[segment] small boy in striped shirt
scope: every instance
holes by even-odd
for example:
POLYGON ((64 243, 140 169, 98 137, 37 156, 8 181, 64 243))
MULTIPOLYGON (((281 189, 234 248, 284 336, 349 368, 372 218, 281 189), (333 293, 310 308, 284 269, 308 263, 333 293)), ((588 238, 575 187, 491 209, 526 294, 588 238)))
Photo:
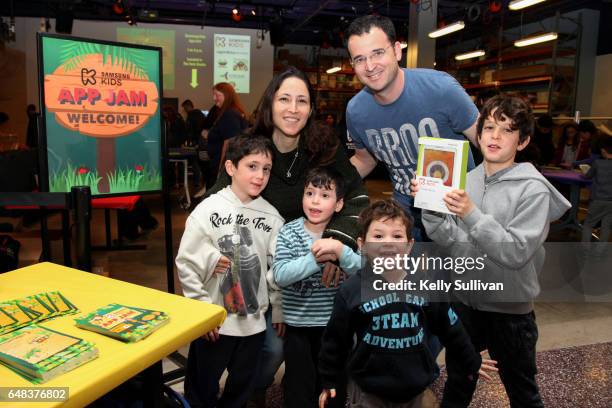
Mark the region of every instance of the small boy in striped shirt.
MULTIPOLYGON (((318 375, 317 364, 322 336, 332 311, 338 286, 327 287, 322 283, 324 262, 335 261, 344 272, 351 273, 361 268, 361 257, 339 241, 331 238, 322 239, 322 234, 335 212, 339 212, 343 207, 344 183, 342 178, 336 171, 321 167, 312 169, 306 177, 302 203, 305 216, 288 223, 282 227, 277 238, 276 252, 273 265, 274 279, 282 289, 282 307, 286 330, 284 338, 285 375, 283 380, 285 407, 313 407, 317 405, 318 395, 321 385, 318 375)), ((337 406, 344 406, 344 399, 336 397, 337 406)))

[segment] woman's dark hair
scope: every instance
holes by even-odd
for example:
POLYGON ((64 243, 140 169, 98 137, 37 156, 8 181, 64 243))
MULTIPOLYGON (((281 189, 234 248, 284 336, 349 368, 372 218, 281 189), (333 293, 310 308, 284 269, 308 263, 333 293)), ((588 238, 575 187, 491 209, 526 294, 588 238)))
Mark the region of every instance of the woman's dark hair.
POLYGON ((477 130, 478 138, 480 138, 485 121, 492 115, 499 124, 504 121, 501 115, 505 115, 510 121, 510 129, 514 131, 519 129, 519 143, 523 143, 529 137, 533 136, 534 124, 534 118, 531 107, 523 99, 516 97, 504 95, 497 95, 486 101, 481 110, 477 125, 477 130))
POLYGON ((164 105, 162 109, 162 111, 163 115, 166 120, 167 121, 172 123, 176 120, 178 116, 178 113, 173 105, 164 105))
POLYGON ((571 123, 567 123, 569 124, 564 125, 562 131, 561 136, 559 140, 559 146, 565 147, 568 137, 568 129, 572 128, 576 130, 576 134, 574 135, 574 139, 572 143, 572 147, 577 147, 579 143, 578 128, 577 124, 571 123))
POLYGON ((386 35, 390 43, 394 44, 396 40, 396 32, 392 21, 386 17, 378 15, 366 15, 353 20, 349 26, 346 33, 346 38, 348 39, 352 36, 360 36, 370 32, 371 28, 376 27, 383 31, 386 35))
MULTIPOLYGON (((314 91, 306 75, 301 71, 293 66, 289 66, 273 78, 265 90, 256 108, 257 113, 255 118, 253 127, 249 131, 251 134, 260 135, 271 138, 275 127, 273 120, 272 110, 275 94, 286 79, 294 77, 304 82, 307 88, 311 106, 310 105, 311 113, 315 111, 316 104, 314 91)), ((328 165, 335 156, 339 143, 338 139, 331 129, 316 122, 311 114, 308 118, 304 127, 300 133, 303 145, 308 153, 310 161, 315 165, 328 165)))
POLYGON ((391 219, 400 219, 404 224, 406 231, 406 235, 409 240, 412 238, 412 233, 413 221, 406 213, 398 202, 393 199, 385 199, 372 203, 365 209, 361 213, 359 217, 359 224, 361 228, 360 237, 365 240, 366 235, 372 222, 376 220, 385 221, 391 219))

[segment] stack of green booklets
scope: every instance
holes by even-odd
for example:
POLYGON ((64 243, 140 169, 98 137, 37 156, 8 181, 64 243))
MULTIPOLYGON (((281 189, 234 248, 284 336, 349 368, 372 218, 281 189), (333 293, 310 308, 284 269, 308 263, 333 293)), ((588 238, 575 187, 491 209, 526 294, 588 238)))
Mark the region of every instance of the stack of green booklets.
POLYGON ((99 333, 126 342, 136 342, 146 337, 169 321, 168 315, 164 312, 134 307, 114 303, 103 307, 81 318, 75 319, 77 327, 99 333))
POLYGON ((75 306, 58 291, 52 291, 34 295, 21 299, 0 302, 0 335, 13 331, 33 323, 68 314, 72 314, 77 312, 78 308, 75 306))
POLYGON ((0 362, 35 384, 43 383, 61 374, 71 370, 97 357, 98 351, 94 344, 79 338, 60 333, 35 324, 31 324, 0 336, 0 362))

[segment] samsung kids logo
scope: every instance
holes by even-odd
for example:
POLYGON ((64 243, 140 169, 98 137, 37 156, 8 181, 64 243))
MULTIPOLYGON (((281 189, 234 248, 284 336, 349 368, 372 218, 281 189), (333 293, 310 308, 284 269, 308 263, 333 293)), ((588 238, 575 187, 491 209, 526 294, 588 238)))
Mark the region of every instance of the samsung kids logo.
MULTIPOLYGON (((122 86, 122 80, 130 80, 130 74, 122 72, 105 72, 101 72, 100 85, 118 86, 122 86)), ((98 82, 96 77, 97 73, 95 69, 81 68, 81 83, 85 86, 90 85, 94 85, 98 82)))
POLYGON ((215 45, 216 47, 225 48, 226 44, 225 39, 225 37, 215 37, 215 45))
POLYGON ((96 83, 96 72, 94 69, 82 68, 81 71, 81 81, 84 86, 87 86, 88 84, 95 85, 96 83))

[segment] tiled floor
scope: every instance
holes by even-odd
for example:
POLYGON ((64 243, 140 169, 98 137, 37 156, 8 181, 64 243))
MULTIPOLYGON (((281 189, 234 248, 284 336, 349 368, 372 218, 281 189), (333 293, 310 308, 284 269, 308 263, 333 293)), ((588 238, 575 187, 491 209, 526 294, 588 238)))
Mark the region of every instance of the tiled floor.
MULTIPOLYGON (((612 350, 609 345, 560 351, 556 355, 554 351, 570 347, 612 342, 612 303, 552 303, 536 305, 536 311, 540 335, 538 343, 538 351, 552 351, 547 354, 540 354, 538 358, 543 365, 541 369, 547 374, 539 377, 543 395, 565 392, 572 392, 576 395, 587 394, 593 397, 593 383, 601 391, 610 390, 610 379, 612 375, 612 350), (572 367, 576 368, 575 375, 567 369, 572 367)), ((146 238, 137 243, 147 244, 147 249, 142 251, 93 252, 94 264, 103 266, 112 278, 163 290, 167 287, 166 283, 165 250, 161 199, 155 196, 150 196, 145 199, 153 213, 160 222, 160 227, 146 238)), ((178 204, 178 193, 174 193, 172 200, 172 225, 174 254, 178 248, 187 214, 178 204)), ((103 212, 95 209, 91 226, 93 244, 104 244, 104 225, 103 212)), ((390 184, 385 181, 367 181, 367 186, 372 200, 390 197, 390 184)), ((558 241, 571 241, 580 239, 574 234, 558 233, 552 239, 558 241)), ((54 245, 54 258, 60 262, 61 246, 54 245)), ((60 224, 59 216, 53 216, 50 222, 50 226, 58 228, 60 224)), ((507 406, 503 399, 499 402, 481 406, 507 406)), ((180 284, 175 274, 176 293, 181 293, 180 284)), ((435 398, 432 393, 430 406, 435 406, 435 398)), ((495 399, 500 393, 493 393, 486 394, 495 399)), ((173 364, 167 361, 165 365, 168 370, 173 364)), ((176 388, 181 389, 182 384, 176 384, 176 388)), ((612 406, 612 400, 609 404, 599 406, 612 406)), ((113 220, 113 234, 115 224, 113 220)))

